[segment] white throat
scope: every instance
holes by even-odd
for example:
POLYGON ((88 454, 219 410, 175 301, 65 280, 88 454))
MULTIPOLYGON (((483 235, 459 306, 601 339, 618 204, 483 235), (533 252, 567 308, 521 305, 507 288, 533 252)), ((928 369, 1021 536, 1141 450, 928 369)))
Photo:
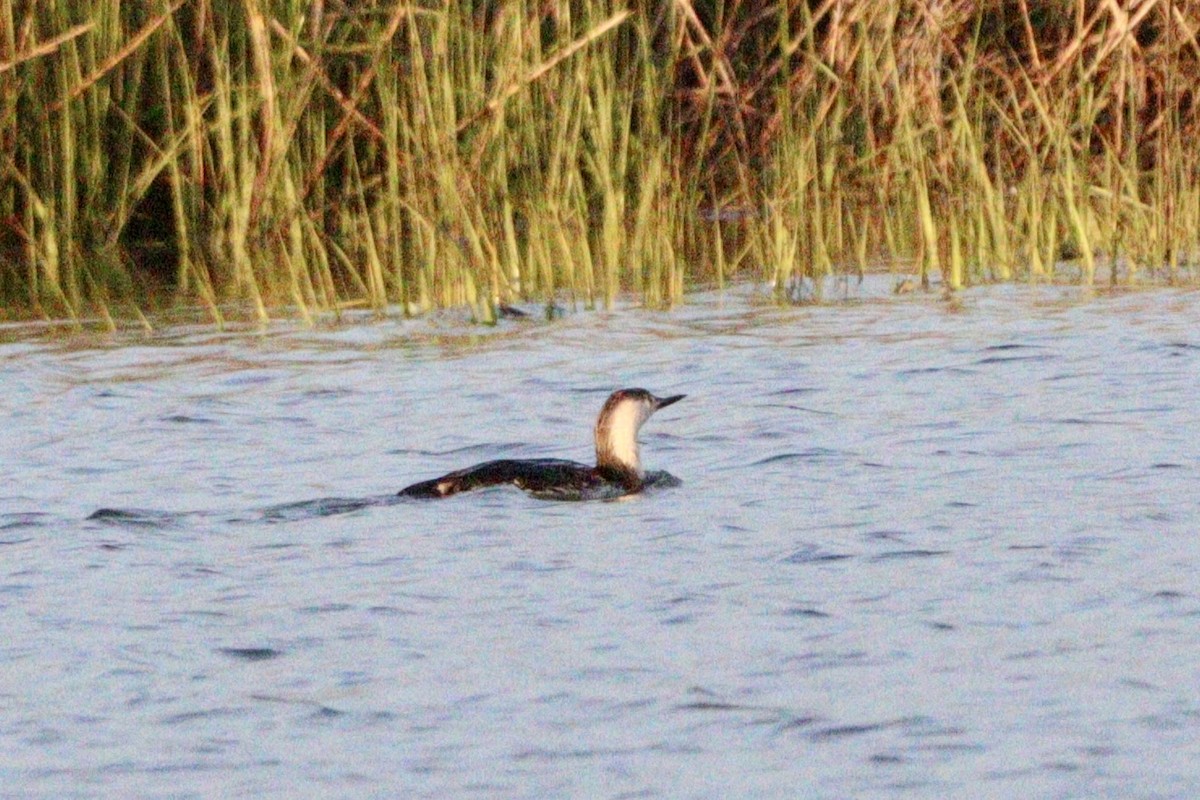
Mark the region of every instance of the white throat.
POLYGON ((596 443, 597 464, 601 466, 616 466, 634 472, 640 478, 645 477, 640 458, 640 450, 637 436, 641 426, 652 412, 645 404, 631 400, 620 403, 613 408, 609 414, 598 423, 595 434, 596 443))

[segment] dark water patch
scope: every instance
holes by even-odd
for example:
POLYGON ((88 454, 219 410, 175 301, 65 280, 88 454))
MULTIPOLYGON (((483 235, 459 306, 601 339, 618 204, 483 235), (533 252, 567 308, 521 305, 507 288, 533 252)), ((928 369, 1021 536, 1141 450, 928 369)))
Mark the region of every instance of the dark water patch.
POLYGON ((1039 346, 1014 344, 1012 345, 998 345, 983 348, 983 352, 991 354, 977 359, 974 363, 979 366, 1000 365, 1019 362, 1036 363, 1057 360, 1058 356, 1052 353, 1038 352, 1044 349, 1039 346))
POLYGON ((1085 473, 1082 473, 1089 479, 1101 482, 1116 482, 1120 483, 1135 482, 1146 477, 1145 470, 1134 467, 1125 467, 1111 470, 1085 473))
POLYGON ((1046 362, 1054 360, 1058 357, 1050 354, 1039 354, 1037 355, 1009 356, 991 356, 980 359, 975 362, 979 366, 994 365, 999 365, 1018 362, 1046 362))
POLYGON ((1073 371, 1069 372, 1061 372, 1048 375, 1039 379, 1041 383, 1061 383, 1073 381, 1095 380, 1104 374, 1099 371, 1073 371))
POLYGON ((357 539, 349 538, 339 538, 325 542, 324 546, 331 549, 338 550, 345 550, 354 547, 357 543, 357 539))
POLYGON ((299 542, 271 542, 254 546, 252 549, 256 551, 276 551, 292 549, 300 547, 299 542))
POLYGON ((1063 586, 1078 583, 1079 577, 1060 574, 1061 565, 1044 561, 1014 574, 1007 580, 1013 584, 1045 584, 1063 586))
MULTIPOLYGON (((926 716, 911 716, 871 723, 833 725, 821 728, 810 733, 808 738, 818 742, 833 741, 858 737, 893 729, 900 729, 905 736, 918 740, 933 739, 941 739, 965 735, 965 730, 959 727, 943 725, 926 716)), ((931 747, 938 748, 943 744, 958 749, 956 743, 937 743, 931 747)), ((921 744, 922 749, 929 748, 930 744, 921 744)), ((967 749, 974 749, 975 745, 966 745, 967 749)))
POLYGON ((674 711, 692 714, 724 714, 754 715, 748 722, 758 725, 770 725, 779 729, 790 726, 798 727, 816 721, 816 717, 799 717, 786 712, 779 708, 757 704, 748 704, 724 701, 717 699, 701 699, 676 705, 674 711), (781 718, 787 720, 781 724, 781 718))
POLYGON ((216 424, 217 420, 206 417, 201 417, 183 414, 173 414, 158 418, 163 422, 178 424, 216 424))
POLYGON ((355 606, 345 603, 327 603, 322 605, 310 606, 305 606, 298 609, 299 613, 304 614, 315 615, 331 613, 337 613, 355 610, 355 606))
POLYGON ((902 542, 911 534, 907 531, 894 529, 879 529, 866 532, 864 538, 872 540, 895 542, 902 542))
POLYGON ((892 721, 888 722, 840 725, 821 728, 808 734, 810 739, 817 742, 837 740, 883 731, 900 725, 903 721, 892 721))
POLYGON ((1110 544, 1110 539, 1098 537, 1079 537, 1054 548, 1054 553, 1065 561, 1070 562, 1089 560, 1108 551, 1110 544))
POLYGON ((1200 344, 1187 341, 1177 340, 1178 341, 1156 342, 1144 344, 1137 348, 1140 351, 1162 351, 1169 356, 1176 357, 1190 355, 1200 351, 1200 344))
POLYGON ((929 367, 910 368, 901 370, 895 374, 899 377, 914 377, 926 375, 945 375, 957 377, 970 377, 978 374, 978 371, 964 367, 956 366, 933 366, 929 367))
POLYGON ((31 528, 38 528, 47 527, 59 521, 55 516, 42 512, 15 512, 11 513, 0 513, 0 532, 16 531, 31 528))
POLYGON ((785 403, 770 403, 761 405, 760 408, 777 408, 803 412, 809 414, 830 417, 838 417, 837 412, 805 406, 785 403))
POLYGON ((521 559, 506 564, 503 569, 511 572, 534 573, 539 574, 556 572, 568 569, 568 565, 561 563, 551 563, 547 564, 525 559, 521 559))
POLYGON ((399 502, 395 495, 383 495, 358 498, 328 497, 282 504, 265 508, 259 513, 262 520, 270 523, 291 522, 351 513, 370 507, 388 505, 399 502))
MULTIPOLYGON (((339 399, 352 396, 355 390, 339 387, 337 388, 324 388, 305 390, 300 393, 299 397, 310 399, 339 399)), ((284 400, 283 404, 286 405, 295 400, 288 401, 284 400)))
POLYGON ((246 709, 223 707, 209 709, 179 713, 163 717, 161 723, 168 725, 174 725, 210 719, 244 715, 246 709))
POLYGON ((226 571, 214 568, 205 564, 187 563, 182 563, 175 566, 175 574, 184 579, 194 579, 205 580, 214 577, 228 575, 226 571))
POLYGON ((1033 349, 1038 349, 1042 346, 1022 343, 1011 342, 985 346, 981 349, 985 352, 1007 352, 1016 350, 1033 349))
POLYGON ((519 750, 512 755, 513 760, 518 762, 531 761, 554 761, 577 760, 656 753, 682 755, 698 755, 703 752, 703 748, 686 745, 669 745, 662 742, 649 745, 626 747, 567 748, 560 749, 534 748, 519 750))
POLYGON ((830 614, 811 607, 792 607, 786 609, 782 612, 782 616, 818 619, 831 618, 830 614))
POLYGON ((492 442, 488 443, 477 443, 444 450, 432 450, 408 448, 395 448, 384 451, 389 455, 398 455, 417 456, 425 458, 435 458, 453 455, 462 455, 504 453, 519 452, 537 448, 525 442, 492 442))
POLYGON ((1089 413, 1089 417, 1135 416, 1144 417, 1148 415, 1173 413, 1180 410, 1178 406, 1171 404, 1161 404, 1157 405, 1142 405, 1095 411, 1089 413))
POLYGON ((1068 417, 1030 418, 1024 421, 1030 424, 1045 424, 1060 425, 1083 426, 1124 426, 1128 424, 1123 422, 1089 417, 1083 417, 1072 416, 1068 417))
POLYGON ((347 712, 336 709, 326 705, 317 705, 313 712, 313 718, 317 720, 330 720, 348 716, 347 712))
POLYGON ((896 765, 906 763, 906 759, 900 755, 892 753, 878 753, 871 755, 868 759, 870 763, 880 765, 896 765))
POLYGON ((237 387, 263 385, 281 379, 286 374, 281 370, 279 371, 250 371, 232 376, 223 381, 224 385, 237 387))
POLYGON ((255 692, 249 695, 252 700, 268 703, 311 708, 316 719, 329 719, 347 716, 348 712, 334 708, 320 701, 305 697, 299 697, 260 693, 255 692))
POLYGON ((244 424, 250 426, 273 427, 280 424, 289 425, 296 425, 307 426, 311 421, 308 417, 301 416, 278 414, 267 415, 263 414, 259 414, 250 419, 245 420, 244 424))
POLYGON ((676 710, 681 711, 731 711, 750 710, 751 707, 739 704, 720 701, 708 700, 702 700, 681 704, 676 706, 676 710))
POLYGON ((380 616, 414 616, 419 613, 409 608, 399 608, 395 606, 367 606, 364 610, 369 614, 377 614, 380 616))
POLYGON ((198 620, 202 622, 227 619, 231 616, 228 612, 203 609, 195 609, 173 613, 163 614, 163 621, 172 623, 187 620, 198 620))
POLYGON ((868 652, 861 650, 847 650, 843 651, 814 651, 786 657, 782 660, 786 664, 801 664, 808 670, 813 672, 845 667, 860 667, 880 664, 879 659, 873 658, 868 652))
POLYGON ((169 527, 179 522, 186 515, 151 509, 122 509, 105 507, 97 510, 88 515, 87 520, 122 528, 147 528, 160 529, 169 527))
POLYGON ((828 552, 816 545, 811 545, 800 549, 781 559, 783 563, 807 565, 834 562, 853 558, 852 554, 828 552))
POLYGON ((235 659, 252 662, 258 662, 272 660, 283 655, 283 651, 267 647, 223 647, 217 648, 216 652, 235 659))
POLYGON ((821 717, 805 715, 781 715, 785 718, 781 721, 776 721, 775 728, 776 732, 780 733, 808 728, 822 721, 821 717))
POLYGON ((713 445, 717 448, 727 447, 731 442, 730 437, 726 435, 717 433, 707 433, 696 436, 689 437, 688 441, 693 443, 700 442, 713 445))
POLYGON ((700 686, 692 686, 687 693, 693 698, 674 706, 674 711, 689 713, 750 713, 765 716, 759 723, 777 725, 782 717, 796 719, 794 715, 782 708, 756 703, 746 703, 725 699, 718 693, 700 686))
POLYGON ((945 550, 909 549, 907 550, 898 550, 881 553, 871 557, 869 561, 873 563, 888 561, 935 557, 948 554, 951 551, 945 550))
POLYGON ((916 430, 954 431, 956 432, 942 438, 955 440, 972 436, 976 434, 969 432, 964 433, 956 431, 962 426, 960 421, 952 419, 932 419, 934 420, 914 422, 907 425, 906 428, 916 430))
POLYGON ((792 461, 823 461, 843 456, 839 451, 827 448, 815 447, 800 451, 783 453, 764 458, 749 464, 751 468, 779 462, 792 461))
POLYGON ((106 475, 123 469, 121 465, 107 464, 91 464, 80 466, 70 466, 63 469, 61 474, 69 476, 80 476, 90 478, 106 475))

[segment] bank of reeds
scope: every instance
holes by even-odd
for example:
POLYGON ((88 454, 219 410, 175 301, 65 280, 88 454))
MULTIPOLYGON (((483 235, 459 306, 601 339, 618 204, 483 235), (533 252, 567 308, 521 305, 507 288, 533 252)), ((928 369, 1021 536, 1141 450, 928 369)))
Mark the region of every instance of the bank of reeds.
POLYGON ((686 286, 746 277, 771 281, 784 294, 808 279, 891 264, 954 287, 983 280, 1194 281, 1200 252, 1200 0, 991 0, 812 0, 802 3, 582 0, 337 2, 333 0, 157 0, 140 4, 99 0, 0 1, 0 290, 6 314, 133 316, 168 302, 201 303, 217 321, 231 306, 264 318, 279 308, 304 315, 350 307, 424 309, 465 304, 486 321, 502 302, 553 298, 604 304, 630 289, 654 305, 676 301, 686 286))

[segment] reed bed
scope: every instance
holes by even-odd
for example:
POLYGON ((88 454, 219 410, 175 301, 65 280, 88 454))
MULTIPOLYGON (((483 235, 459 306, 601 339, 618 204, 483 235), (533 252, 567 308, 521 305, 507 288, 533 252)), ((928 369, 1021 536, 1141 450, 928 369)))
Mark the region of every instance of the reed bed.
POLYGON ((356 307, 414 312, 463 305, 488 322, 503 303, 534 300, 608 304, 627 291, 658 307, 678 301, 688 287, 745 278, 770 282, 785 300, 828 277, 887 267, 954 289, 980 280, 1195 282, 1200 249, 1200 0, 992 0, 812 0, 803 3, 673 0, 628 5, 610 0, 515 0, 511 2, 268 0, 45 0, 0 0, 0 315, 122 319, 173 304, 201 304, 218 323, 228 315, 321 314, 356 307))

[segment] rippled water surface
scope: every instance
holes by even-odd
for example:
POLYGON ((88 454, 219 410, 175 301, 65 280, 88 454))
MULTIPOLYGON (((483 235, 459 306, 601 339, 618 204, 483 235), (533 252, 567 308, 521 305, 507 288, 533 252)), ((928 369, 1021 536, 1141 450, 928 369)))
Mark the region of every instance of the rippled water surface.
POLYGON ((782 309, 758 301, 751 290, 700 296, 669 314, 632 309, 472 327, 453 317, 229 334, 193 327, 144 336, 46 338, 8 327, 0 345, 0 797, 889 797, 1190 798, 1200 793, 1200 295, 1170 290, 1084 297, 1078 289, 970 289, 952 304, 927 296, 892 297, 867 285, 847 302, 782 309), (590 426, 607 393, 623 385, 689 397, 652 418, 642 433, 645 462, 683 478, 683 486, 614 502, 549 503, 503 489, 425 503, 391 498, 404 484, 494 457, 590 458, 590 426))

